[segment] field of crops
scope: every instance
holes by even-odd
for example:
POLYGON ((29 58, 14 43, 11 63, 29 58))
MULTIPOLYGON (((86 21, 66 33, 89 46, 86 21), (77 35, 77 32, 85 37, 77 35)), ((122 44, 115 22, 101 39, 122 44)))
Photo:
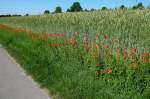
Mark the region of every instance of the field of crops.
POLYGON ((0 18, 0 43, 8 49, 10 53, 14 56, 27 72, 32 75, 35 80, 41 84, 41 86, 47 88, 53 94, 58 94, 57 98, 72 99, 133 99, 146 99, 150 98, 150 56, 149 58, 150 50, 150 10, 112 10, 108 11, 86 12, 74 13, 70 13, 56 14, 33 16, 24 17, 20 17, 0 18))

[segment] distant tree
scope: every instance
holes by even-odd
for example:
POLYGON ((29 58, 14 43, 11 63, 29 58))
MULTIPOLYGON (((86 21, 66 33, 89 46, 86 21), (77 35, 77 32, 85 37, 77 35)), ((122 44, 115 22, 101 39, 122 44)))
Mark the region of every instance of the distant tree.
POLYGON ((44 13, 45 14, 50 14, 50 11, 49 10, 45 10, 44 13))
POLYGON ((67 12, 71 12, 70 9, 67 9, 66 13, 67 12))
POLYGON ((120 9, 126 9, 126 8, 123 4, 122 6, 121 4, 120 9))
POLYGON ((133 6, 132 9, 137 9, 137 6, 133 6))
POLYGON ((142 3, 138 3, 137 8, 140 9, 144 9, 145 8, 143 4, 142 3))
POLYGON ((145 8, 143 4, 142 3, 138 3, 138 4, 132 7, 132 9, 144 9, 145 8))
POLYGON ((29 16, 28 12, 25 16, 29 16))
POLYGON ((82 11, 82 8, 79 2, 74 2, 72 6, 70 7, 70 11, 73 12, 77 12, 82 11))
POLYGON ((104 6, 104 8, 103 6, 101 10, 107 10, 108 8, 104 6))
POLYGON ((88 10, 86 9, 83 10, 86 12, 88 12, 88 10))
POLYGON ((89 10, 93 12, 94 11, 96 11, 96 9, 92 8, 89 10))
POLYGON ((11 15, 9 14, 7 15, 0 15, 0 17, 11 17, 11 15))
POLYGON ((17 17, 15 16, 19 16, 18 17, 23 15, 21 15, 15 14, 11 16, 17 17))
POLYGON ((55 13, 62 13, 62 8, 59 6, 57 6, 55 10, 55 13))

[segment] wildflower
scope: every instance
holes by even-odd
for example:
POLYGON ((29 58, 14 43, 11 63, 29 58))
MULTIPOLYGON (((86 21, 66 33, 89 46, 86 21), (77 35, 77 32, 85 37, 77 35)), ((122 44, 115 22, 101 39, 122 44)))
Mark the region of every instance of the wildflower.
POLYGON ((148 63, 148 60, 147 59, 143 59, 144 64, 145 63, 148 63))
POLYGON ((69 44, 73 45, 71 46, 76 46, 77 45, 77 41, 75 37, 71 37, 73 38, 70 38, 68 42, 69 42, 69 44))
POLYGON ((109 48, 109 45, 104 45, 104 48, 107 49, 109 48))
POLYGON ((99 40, 99 34, 96 34, 95 39, 96 41, 99 40))
POLYGON ((133 48, 133 51, 136 52, 137 52, 137 48, 133 48))
POLYGON ((134 56, 135 53, 137 49, 135 47, 134 49, 130 49, 130 56, 134 56))
POLYGON ((110 74, 112 73, 112 69, 107 69, 107 73, 110 74))
POLYGON ((105 33, 104 38, 105 40, 109 40, 109 36, 106 34, 105 33))
POLYGON ((144 54, 143 52, 142 58, 144 63, 147 63, 149 59, 149 53, 145 52, 144 54))
POLYGON ((150 54, 145 52, 143 55, 143 57, 148 57, 149 55, 150 54))
POLYGON ((102 73, 111 74, 113 70, 110 68, 103 70, 102 73))
POLYGON ((99 49, 99 45, 98 44, 94 44, 93 47, 94 48, 99 49))

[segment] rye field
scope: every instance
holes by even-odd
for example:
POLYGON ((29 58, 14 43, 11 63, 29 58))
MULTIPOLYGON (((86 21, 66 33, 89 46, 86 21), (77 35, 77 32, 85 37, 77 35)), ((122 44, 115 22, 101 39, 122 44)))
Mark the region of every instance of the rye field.
POLYGON ((28 74, 32 75, 35 81, 39 82, 42 88, 48 89, 50 93, 54 98, 61 99, 149 99, 150 97, 150 37, 150 12, 149 8, 144 10, 117 10, 101 11, 89 12, 67 13, 32 16, 16 17, 0 18, 0 42, 16 59, 22 66, 28 74))

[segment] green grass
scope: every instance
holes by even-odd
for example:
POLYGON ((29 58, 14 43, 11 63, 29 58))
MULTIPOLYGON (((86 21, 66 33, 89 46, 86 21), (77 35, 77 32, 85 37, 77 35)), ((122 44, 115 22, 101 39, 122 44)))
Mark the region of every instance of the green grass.
MULTIPOLYGON (((53 32, 62 33, 66 32, 68 36, 75 32, 80 32, 79 36, 77 37, 79 44, 75 47, 68 45, 57 47, 48 46, 50 43, 61 42, 61 43, 65 42, 66 38, 49 38, 48 41, 38 40, 34 40, 26 33, 15 33, 11 31, 4 29, 0 29, 0 43, 8 49, 8 50, 17 60, 27 72, 28 74, 32 75, 35 80, 40 83, 41 87, 46 87, 51 93, 60 95, 58 96, 65 99, 150 99, 150 62, 144 64, 141 59, 138 60, 138 68, 134 69, 131 67, 132 58, 126 62, 124 62, 122 54, 124 48, 138 48, 141 52, 144 47, 147 47, 149 52, 149 46, 150 37, 149 39, 150 31, 150 10, 130 10, 124 11, 118 10, 116 11, 108 11, 85 13, 74 13, 60 14, 41 16, 20 17, 4 18, 0 18, 0 23, 6 24, 15 27, 23 28, 37 32, 42 33, 46 32, 51 33, 53 32), (94 42, 94 34, 100 33, 99 43, 104 45, 100 46, 103 55, 102 60, 100 57, 96 59, 93 58, 90 53, 94 53, 94 49, 89 53, 86 52, 83 47, 81 42, 83 37, 86 33, 90 34, 89 39, 91 39, 91 43, 94 42), (104 66, 100 69, 112 68, 113 72, 110 74, 104 74, 96 75, 96 70, 100 68, 95 65, 101 62, 104 62, 104 66), (118 64, 115 56, 117 55, 116 50, 116 45, 112 43, 112 38, 119 38, 120 42, 118 46, 121 50, 120 62, 118 64), (109 50, 102 48, 105 44, 109 44, 112 49, 112 56, 108 55, 109 50), (103 34, 110 34, 110 41, 106 42, 103 38, 103 34)), ((141 58, 139 56, 136 57, 141 58)))

